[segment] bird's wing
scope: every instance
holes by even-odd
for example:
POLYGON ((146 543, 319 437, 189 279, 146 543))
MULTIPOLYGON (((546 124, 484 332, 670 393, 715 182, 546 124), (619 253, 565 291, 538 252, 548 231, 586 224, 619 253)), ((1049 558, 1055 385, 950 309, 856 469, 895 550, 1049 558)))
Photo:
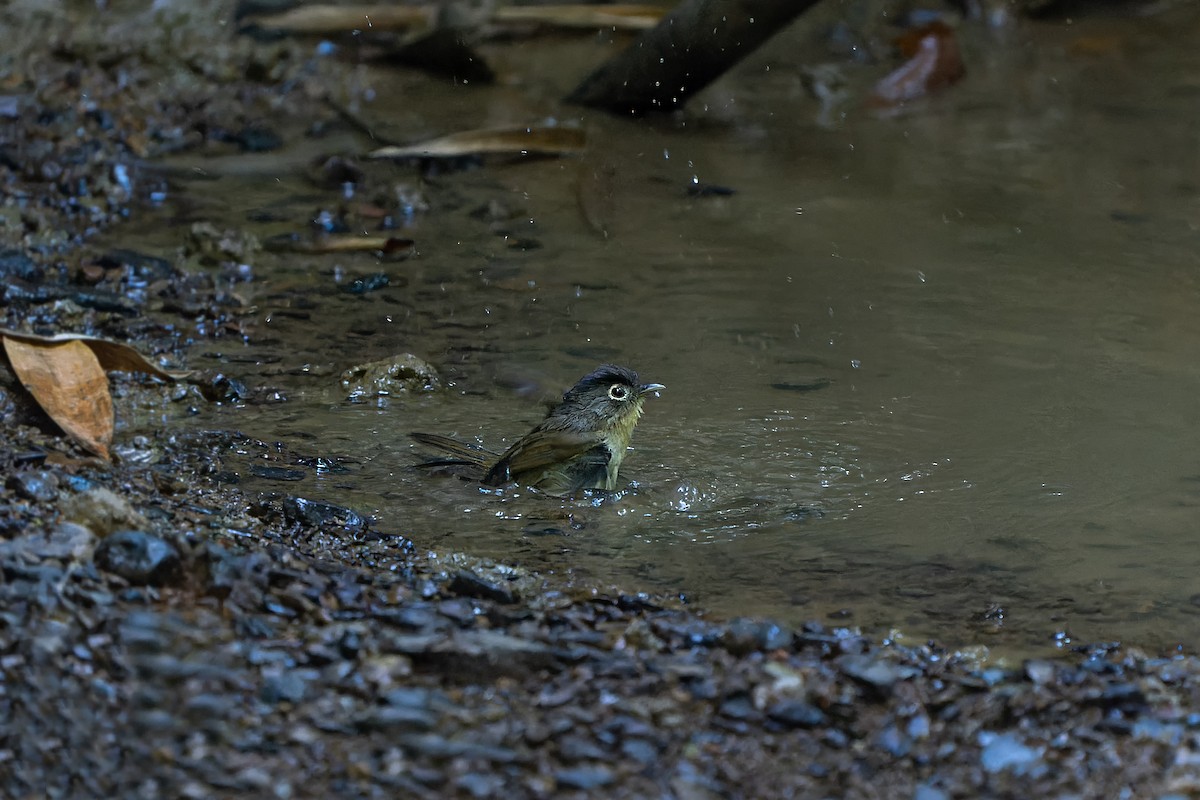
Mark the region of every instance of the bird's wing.
POLYGON ((601 443, 595 445, 573 461, 560 473, 548 473, 534 485, 550 494, 573 494, 582 489, 610 489, 609 480, 609 465, 612 455, 607 445, 601 443))
MULTIPOLYGON (((534 430, 518 441, 506 451, 489 471, 482 482, 488 485, 496 486, 515 481, 536 483, 546 470, 587 454, 590 459, 601 456, 588 453, 600 444, 597 433, 556 430, 534 430)), ((606 448, 600 447, 603 452, 604 464, 607 465, 608 456, 606 448)))
POLYGON ((422 463, 417 466, 431 466, 466 465, 485 467, 499 458, 498 454, 479 445, 436 434, 413 432, 411 436, 415 441, 454 456, 454 458, 422 463))

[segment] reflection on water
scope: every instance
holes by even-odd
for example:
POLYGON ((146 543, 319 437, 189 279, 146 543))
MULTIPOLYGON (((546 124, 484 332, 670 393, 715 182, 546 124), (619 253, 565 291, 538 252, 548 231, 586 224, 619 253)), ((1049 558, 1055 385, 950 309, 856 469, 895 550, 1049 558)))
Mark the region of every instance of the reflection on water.
MULTIPOLYGON (((284 387, 286 406, 209 409, 197 424, 234 428, 314 454, 350 453, 359 461, 348 475, 316 476, 282 489, 356 507, 431 549, 463 550, 590 582, 681 593, 722 614, 762 613, 793 621, 816 617, 965 642, 1048 647, 1057 631, 1084 640, 1123 638, 1157 646, 1194 641, 1200 472, 1196 398, 1200 395, 1200 180, 1194 107, 1200 69, 1200 26, 1175 26, 1168 48, 1161 19, 1123 23, 1120 70, 1070 53, 1068 39, 1090 31, 1026 28, 1009 44, 981 41, 968 81, 902 116, 882 121, 857 112, 832 129, 816 125, 813 106, 790 94, 784 55, 766 79, 750 69, 713 97, 750 99, 745 119, 723 106, 673 125, 586 118, 592 153, 586 159, 507 164, 440 176, 428 191, 435 209, 414 223, 419 258, 385 268, 397 278, 385 291, 355 296, 330 292, 334 273, 379 270, 366 256, 261 258, 254 288, 262 324, 248 344, 198 350, 192 366, 224 365, 252 381, 284 387), (628 365, 669 388, 648 406, 621 475, 633 483, 615 497, 554 500, 523 489, 490 490, 418 472, 408 430, 440 431, 503 448, 544 413, 512 386, 535 384, 559 391, 607 359, 628 365), (337 395, 335 375, 353 363, 409 351, 436 362, 454 387, 441 394, 352 406, 337 395), (518 210, 507 239, 470 212, 493 201, 518 210), (692 178, 735 188, 737 195, 694 198, 684 192, 692 178), (589 215, 603 212, 605 239, 589 215)), ((263 208, 299 227, 317 202, 299 180, 267 181, 241 173, 179 191, 236 200, 232 225, 263 208)), ((246 478, 248 489, 282 488, 246 478)))

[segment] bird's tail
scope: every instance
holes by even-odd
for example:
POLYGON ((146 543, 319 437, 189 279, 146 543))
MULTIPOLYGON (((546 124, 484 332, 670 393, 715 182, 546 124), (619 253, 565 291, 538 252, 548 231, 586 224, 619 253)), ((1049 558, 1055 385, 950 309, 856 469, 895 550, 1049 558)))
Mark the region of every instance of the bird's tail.
POLYGON ((410 437, 419 443, 454 456, 449 459, 441 459, 420 463, 417 467, 469 466, 486 468, 499 459, 500 455, 479 445, 436 434, 413 432, 410 437))

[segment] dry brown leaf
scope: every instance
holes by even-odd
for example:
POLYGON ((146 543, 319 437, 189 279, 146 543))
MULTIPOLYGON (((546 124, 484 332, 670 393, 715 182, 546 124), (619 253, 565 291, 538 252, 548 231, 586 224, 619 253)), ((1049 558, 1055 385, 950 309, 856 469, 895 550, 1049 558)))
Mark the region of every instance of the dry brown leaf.
POLYGON ((330 235, 311 241, 289 241, 286 250, 308 254, 322 254, 356 252, 373 252, 396 259, 410 254, 414 247, 414 240, 399 237, 371 236, 330 235))
POLYGON ((612 5, 549 5, 507 6, 496 9, 492 20, 499 23, 534 23, 572 28, 611 28, 625 30, 642 30, 651 28, 658 23, 665 14, 665 8, 649 5, 616 4, 612 5))
POLYGON ((5 352, 15 373, 42 408, 68 435, 91 452, 108 459, 114 424, 112 403, 106 374, 95 352, 85 343, 77 339, 57 342, 27 340, 5 335, 3 339, 5 352))
POLYGON ((586 136, 580 128, 554 127, 526 127, 483 129, 461 132, 406 146, 391 146, 378 149, 368 155, 373 158, 458 157, 469 155, 494 154, 535 154, 552 155, 576 153, 582 151, 586 143, 586 136))
POLYGON ((245 22, 267 30, 303 34, 327 35, 358 30, 387 31, 401 31, 430 25, 436 12, 436 7, 365 4, 345 6, 315 5, 304 5, 277 14, 248 17, 245 22))
POLYGON ((0 337, 29 343, 44 344, 55 344, 76 341, 83 343, 93 351, 105 371, 119 371, 144 373, 166 380, 179 380, 190 375, 192 371, 178 371, 166 370, 149 361, 139 352, 129 345, 96 337, 77 334, 58 334, 51 336, 43 336, 0 328, 0 337))

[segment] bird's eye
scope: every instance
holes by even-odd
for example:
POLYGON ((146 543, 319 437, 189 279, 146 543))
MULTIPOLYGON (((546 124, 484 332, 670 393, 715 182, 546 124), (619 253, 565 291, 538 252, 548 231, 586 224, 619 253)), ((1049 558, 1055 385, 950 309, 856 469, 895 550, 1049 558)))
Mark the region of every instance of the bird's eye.
POLYGON ((618 401, 622 401, 628 398, 629 394, 629 388, 621 384, 613 384, 608 391, 608 396, 613 400, 618 401))

